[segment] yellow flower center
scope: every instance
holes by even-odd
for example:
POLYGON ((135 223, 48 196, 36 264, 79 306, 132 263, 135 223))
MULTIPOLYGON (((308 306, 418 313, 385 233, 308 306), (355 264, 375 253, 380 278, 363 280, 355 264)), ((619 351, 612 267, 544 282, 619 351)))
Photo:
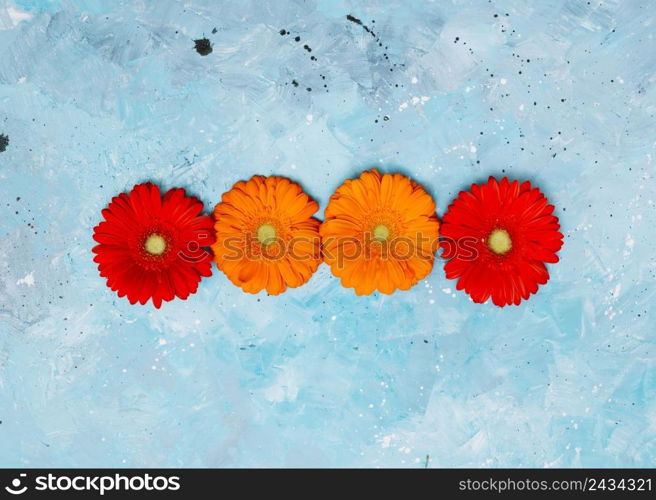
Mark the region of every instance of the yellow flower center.
POLYGON ((269 245, 275 242, 277 234, 276 228, 270 224, 267 223, 260 225, 257 231, 257 238, 260 243, 265 246, 269 245))
POLYGON ((166 250, 167 246, 166 240, 160 234, 154 233, 149 235, 144 244, 144 248, 146 252, 152 255, 158 256, 163 254, 166 250))
POLYGON ((490 234, 487 239, 487 244, 490 250, 494 253, 498 255, 503 255, 507 253, 512 247, 512 241, 508 232, 504 229, 494 229, 490 234))
POLYGON ((382 242, 387 240, 390 235, 390 230, 387 225, 382 224, 378 224, 380 225, 375 226, 373 233, 374 237, 375 240, 380 241, 382 242))

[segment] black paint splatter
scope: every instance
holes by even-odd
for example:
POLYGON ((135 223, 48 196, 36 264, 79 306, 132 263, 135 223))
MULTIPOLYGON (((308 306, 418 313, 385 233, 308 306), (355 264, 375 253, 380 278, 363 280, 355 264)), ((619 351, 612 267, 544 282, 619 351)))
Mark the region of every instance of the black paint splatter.
POLYGON ((364 30, 372 35, 372 37, 376 38, 376 34, 366 25, 358 18, 350 14, 349 13, 346 17, 347 20, 356 24, 361 25, 364 30))
MULTIPOLYGON (((362 27, 365 31, 371 34, 378 46, 384 50, 383 57, 390 64, 390 58, 387 52, 389 49, 389 47, 383 43, 376 33, 367 26, 358 18, 350 14, 349 13, 346 17, 347 20, 362 27)), ((393 72, 395 67, 400 66, 405 68, 405 63, 392 63, 389 68, 389 72, 393 72)), ((372 23, 375 23, 375 20, 372 20, 372 23)), ((394 85, 398 87, 398 84, 394 85)))
MULTIPOLYGON (((282 36, 289 35, 293 34, 288 30, 284 28, 279 30, 279 34, 282 36)), ((303 49, 309 53, 311 53, 313 49, 311 48, 309 44, 304 44, 303 49)), ((291 83, 295 88, 300 86, 299 82, 294 78, 291 83)), ((301 42, 301 36, 295 36, 294 39, 295 42, 301 42)), ((315 62, 317 61, 317 57, 313 55, 310 55, 310 60, 315 62)), ((312 91, 312 87, 307 87, 304 89, 308 92, 312 91)), ((325 87, 327 92, 327 85, 324 84, 324 89, 325 87)), ((325 79, 325 77, 322 78, 325 79)))
POLYGON ((212 46, 210 40, 206 38, 194 40, 195 44, 195 50, 202 56, 206 56, 213 52, 212 46))
POLYGON ((4 152, 6 149, 9 143, 9 137, 3 134, 0 134, 0 152, 4 152))
MULTIPOLYGON (((282 36, 287 35, 291 35, 290 31, 286 29, 281 29, 278 33, 282 36)), ((303 47, 307 52, 312 52, 312 48, 307 44, 304 44, 303 47)), ((299 42, 301 41, 301 37, 299 36, 295 36, 294 39, 295 42, 299 42)), ((317 61, 317 59, 314 55, 309 58, 313 61, 317 61)))

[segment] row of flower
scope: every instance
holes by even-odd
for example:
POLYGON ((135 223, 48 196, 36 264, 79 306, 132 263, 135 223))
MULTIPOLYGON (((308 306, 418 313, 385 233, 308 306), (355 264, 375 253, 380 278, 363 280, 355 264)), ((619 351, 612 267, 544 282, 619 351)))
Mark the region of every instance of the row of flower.
POLYGON ((212 261, 237 286, 249 294, 265 291, 274 296, 307 282, 323 261, 346 288, 353 288, 358 295, 367 295, 377 291, 390 294, 397 290, 408 290, 431 272, 438 248, 442 249, 447 279, 458 279, 456 288, 469 294, 474 302, 483 303, 490 299, 498 306, 517 304, 536 292, 550 278, 545 263, 555 263, 564 239, 553 206, 531 183, 489 178, 488 182, 459 193, 439 222, 434 201, 422 186, 402 174, 381 174, 375 169, 363 172, 359 178, 346 180, 330 198, 323 223, 314 217, 320 206, 288 178, 255 176, 235 184, 215 207, 213 217, 203 215, 203 203, 179 187, 162 194, 154 183, 136 184, 129 194, 119 193, 102 212, 103 220, 94 230, 94 259, 108 286, 133 304, 151 301, 156 308, 176 297, 183 299, 196 292, 201 278, 212 274, 212 261))

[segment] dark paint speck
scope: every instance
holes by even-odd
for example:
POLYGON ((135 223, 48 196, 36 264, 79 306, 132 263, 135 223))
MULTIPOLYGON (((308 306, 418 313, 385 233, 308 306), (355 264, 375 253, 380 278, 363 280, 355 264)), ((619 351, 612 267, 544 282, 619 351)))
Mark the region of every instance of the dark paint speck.
POLYGON ((195 44, 195 50, 202 56, 206 56, 213 52, 212 46, 210 40, 206 38, 194 40, 195 44))

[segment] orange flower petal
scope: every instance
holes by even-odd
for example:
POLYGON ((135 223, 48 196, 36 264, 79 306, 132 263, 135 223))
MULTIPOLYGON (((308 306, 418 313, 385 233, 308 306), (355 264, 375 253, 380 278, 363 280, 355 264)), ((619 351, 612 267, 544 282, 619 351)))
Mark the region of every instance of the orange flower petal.
POLYGON ((222 196, 222 201, 214 209, 215 220, 216 242, 212 247, 216 264, 233 283, 249 293, 258 293, 263 290, 274 296, 289 288, 297 287, 305 283, 316 270, 321 260, 319 227, 321 223, 311 216, 318 210, 318 204, 309 198, 298 184, 282 177, 253 176, 250 180, 237 182, 233 188, 222 196))
POLYGON ((345 181, 331 197, 320 231, 323 241, 324 260, 329 264, 334 275, 341 278, 343 286, 354 289, 357 295, 368 295, 377 290, 383 293, 393 293, 396 289, 407 290, 428 274, 432 268, 438 243, 439 222, 435 214, 435 203, 427 192, 418 184, 400 174, 381 174, 374 169, 362 173, 359 178, 345 181))

